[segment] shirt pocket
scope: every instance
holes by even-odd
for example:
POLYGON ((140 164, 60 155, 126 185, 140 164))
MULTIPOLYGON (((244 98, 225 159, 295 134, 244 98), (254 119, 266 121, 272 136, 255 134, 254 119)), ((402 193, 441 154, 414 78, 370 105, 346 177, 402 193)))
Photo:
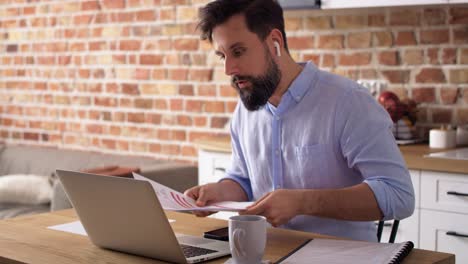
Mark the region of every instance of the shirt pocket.
POLYGON ((313 182, 317 179, 327 175, 323 175, 327 172, 326 146, 322 144, 313 144, 315 145, 295 146, 295 152, 297 167, 300 171, 299 175, 305 178, 309 178, 304 182, 313 182))

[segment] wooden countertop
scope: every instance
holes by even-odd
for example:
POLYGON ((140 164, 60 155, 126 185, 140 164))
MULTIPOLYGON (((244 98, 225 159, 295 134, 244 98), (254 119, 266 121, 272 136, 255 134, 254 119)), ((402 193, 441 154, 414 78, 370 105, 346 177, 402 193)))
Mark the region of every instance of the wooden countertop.
POLYGON ((427 144, 417 144, 413 145, 400 146, 400 149, 409 169, 426 170, 444 172, 468 174, 468 160, 461 160, 447 159, 428 157, 423 157, 430 153, 447 151, 451 149, 430 149, 427 144))
MULTIPOLYGON (((422 170, 468 174, 468 160, 459 160, 423 157, 430 153, 446 151, 450 149, 430 149, 427 144, 416 144, 414 145, 410 145, 400 146, 400 150, 404 158, 409 169, 422 170)), ((231 152, 230 136, 217 136, 197 140, 195 144, 198 148, 203 150, 227 153, 231 152)))

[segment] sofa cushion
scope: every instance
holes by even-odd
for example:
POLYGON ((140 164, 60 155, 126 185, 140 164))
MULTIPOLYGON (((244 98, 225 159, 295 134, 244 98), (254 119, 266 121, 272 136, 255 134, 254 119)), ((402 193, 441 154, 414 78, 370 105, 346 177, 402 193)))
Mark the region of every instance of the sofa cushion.
POLYGON ((33 205, 50 203, 52 194, 52 187, 47 177, 35 175, 26 175, 18 174, 16 175, 7 175, 0 178, 0 203, 5 203, 28 204, 33 205))

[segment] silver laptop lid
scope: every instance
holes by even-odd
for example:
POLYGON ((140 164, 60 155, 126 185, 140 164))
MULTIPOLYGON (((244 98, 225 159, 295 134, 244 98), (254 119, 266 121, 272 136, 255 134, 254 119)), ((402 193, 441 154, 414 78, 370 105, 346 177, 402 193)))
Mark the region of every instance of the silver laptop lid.
POLYGON ((152 188, 148 182, 109 176, 105 176, 62 170, 57 170, 57 174, 89 237, 94 244, 101 247, 176 263, 187 263, 179 244, 163 210, 152 188))

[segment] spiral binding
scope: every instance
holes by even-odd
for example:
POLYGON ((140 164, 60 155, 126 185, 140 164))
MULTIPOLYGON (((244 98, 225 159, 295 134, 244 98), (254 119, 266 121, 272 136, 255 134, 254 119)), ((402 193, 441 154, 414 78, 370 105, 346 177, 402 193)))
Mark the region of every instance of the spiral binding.
POLYGON ((390 264, 400 264, 403 260, 410 252, 414 247, 414 246, 413 242, 409 241, 405 242, 403 242, 404 246, 402 248, 389 263, 390 264))

